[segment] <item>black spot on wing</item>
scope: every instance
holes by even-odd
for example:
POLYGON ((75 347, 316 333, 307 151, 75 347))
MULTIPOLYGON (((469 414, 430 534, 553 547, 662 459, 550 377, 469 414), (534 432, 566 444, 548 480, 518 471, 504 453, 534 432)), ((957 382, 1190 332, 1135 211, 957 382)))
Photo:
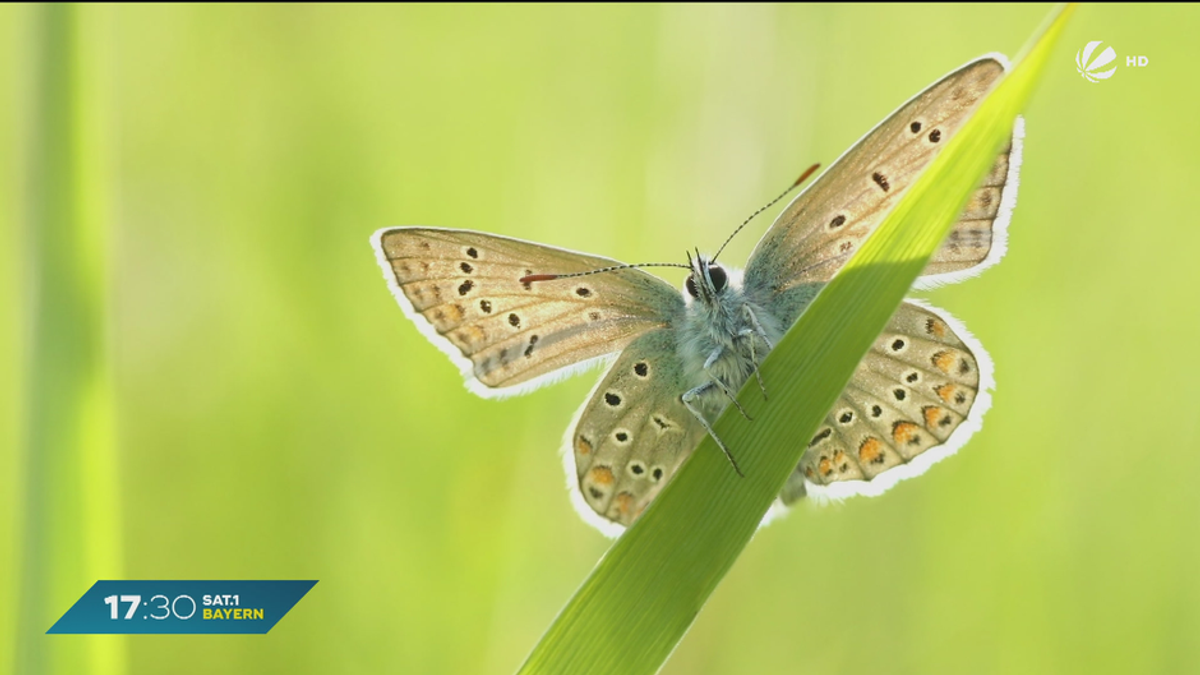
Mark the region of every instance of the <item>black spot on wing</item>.
POLYGON ((885 192, 890 191, 890 184, 887 177, 882 172, 874 172, 871 179, 885 192))
POLYGON ((808 445, 808 447, 812 447, 816 445, 830 436, 832 432, 832 428, 825 428, 813 437, 813 438, 808 445))

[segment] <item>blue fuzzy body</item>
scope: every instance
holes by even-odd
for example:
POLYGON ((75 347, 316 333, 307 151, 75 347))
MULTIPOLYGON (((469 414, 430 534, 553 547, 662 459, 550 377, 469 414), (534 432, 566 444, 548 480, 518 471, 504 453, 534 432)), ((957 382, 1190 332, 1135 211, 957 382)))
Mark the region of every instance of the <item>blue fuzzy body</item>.
MULTIPOLYGON (((782 337, 786 327, 763 306, 752 301, 744 291, 741 272, 733 269, 726 269, 728 280, 718 291, 701 272, 707 263, 697 259, 697 269, 692 278, 699 284, 703 278, 708 286, 694 298, 685 293, 686 309, 685 316, 677 325, 677 349, 684 368, 685 386, 689 389, 699 387, 717 378, 735 392, 742 387, 769 350, 782 337), (705 364, 718 349, 719 354, 706 371, 705 364), (757 327, 751 317, 751 313, 758 323, 757 327)), ((719 388, 710 388, 701 395, 697 401, 706 418, 712 421, 729 405, 730 400, 719 388)))

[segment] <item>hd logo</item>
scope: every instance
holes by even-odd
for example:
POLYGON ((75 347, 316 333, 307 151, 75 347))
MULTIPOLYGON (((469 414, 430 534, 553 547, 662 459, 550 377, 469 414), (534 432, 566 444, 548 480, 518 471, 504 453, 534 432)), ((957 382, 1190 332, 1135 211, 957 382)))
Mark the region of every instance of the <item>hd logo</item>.
MULTIPOLYGON (((1103 41, 1089 41, 1076 55, 1076 67, 1081 76, 1088 81, 1094 83, 1111 78, 1115 73, 1118 64, 1114 63, 1118 56, 1112 46, 1108 46, 1097 55, 1096 51, 1103 41)), ((1148 56, 1126 56, 1126 67, 1144 67, 1148 65, 1148 56)))

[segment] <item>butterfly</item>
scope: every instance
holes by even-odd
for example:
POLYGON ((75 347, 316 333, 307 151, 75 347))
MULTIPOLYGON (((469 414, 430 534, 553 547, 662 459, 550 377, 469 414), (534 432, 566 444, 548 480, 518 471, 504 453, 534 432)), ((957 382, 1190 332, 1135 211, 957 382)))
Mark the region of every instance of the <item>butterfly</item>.
MULTIPOLYGON (((392 294, 421 331, 462 369, 469 390, 488 398, 525 393, 605 360, 611 363, 567 429, 563 452, 573 503, 587 522, 613 537, 636 519, 711 429, 711 424, 751 377, 759 377, 758 364, 948 142, 1008 67, 1003 55, 986 55, 958 68, 909 100, 863 137, 786 206, 752 252, 744 271, 716 263, 716 256, 688 255, 688 277, 681 291, 642 269, 602 257, 480 232, 422 227, 389 228, 376 232, 371 241, 392 294)), ((857 494, 876 495, 956 451, 979 428, 994 385, 991 361, 981 345, 949 313, 909 299, 899 307, 810 441, 767 518, 804 498, 837 499, 857 494)), ((1012 136, 915 287, 926 288, 967 278, 996 263, 1006 250, 1006 230, 1016 199, 1024 121, 1017 118, 1012 136)), ((712 434, 737 471, 736 452, 712 434)))

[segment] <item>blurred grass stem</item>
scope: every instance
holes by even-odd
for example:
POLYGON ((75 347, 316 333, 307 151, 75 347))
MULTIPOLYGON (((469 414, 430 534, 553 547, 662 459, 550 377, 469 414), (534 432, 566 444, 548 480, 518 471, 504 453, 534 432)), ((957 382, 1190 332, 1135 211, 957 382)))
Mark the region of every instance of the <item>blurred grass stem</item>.
POLYGON ((112 381, 107 336, 109 278, 105 156, 100 82, 105 72, 101 37, 109 9, 60 4, 27 6, 33 76, 22 161, 26 192, 23 214, 27 280, 24 389, 28 400, 22 439, 23 503, 18 615, 14 672, 29 675, 52 673, 114 674, 124 672, 124 638, 113 636, 68 637, 44 635, 46 630, 96 579, 120 577, 120 516, 116 450, 114 441, 112 381))

